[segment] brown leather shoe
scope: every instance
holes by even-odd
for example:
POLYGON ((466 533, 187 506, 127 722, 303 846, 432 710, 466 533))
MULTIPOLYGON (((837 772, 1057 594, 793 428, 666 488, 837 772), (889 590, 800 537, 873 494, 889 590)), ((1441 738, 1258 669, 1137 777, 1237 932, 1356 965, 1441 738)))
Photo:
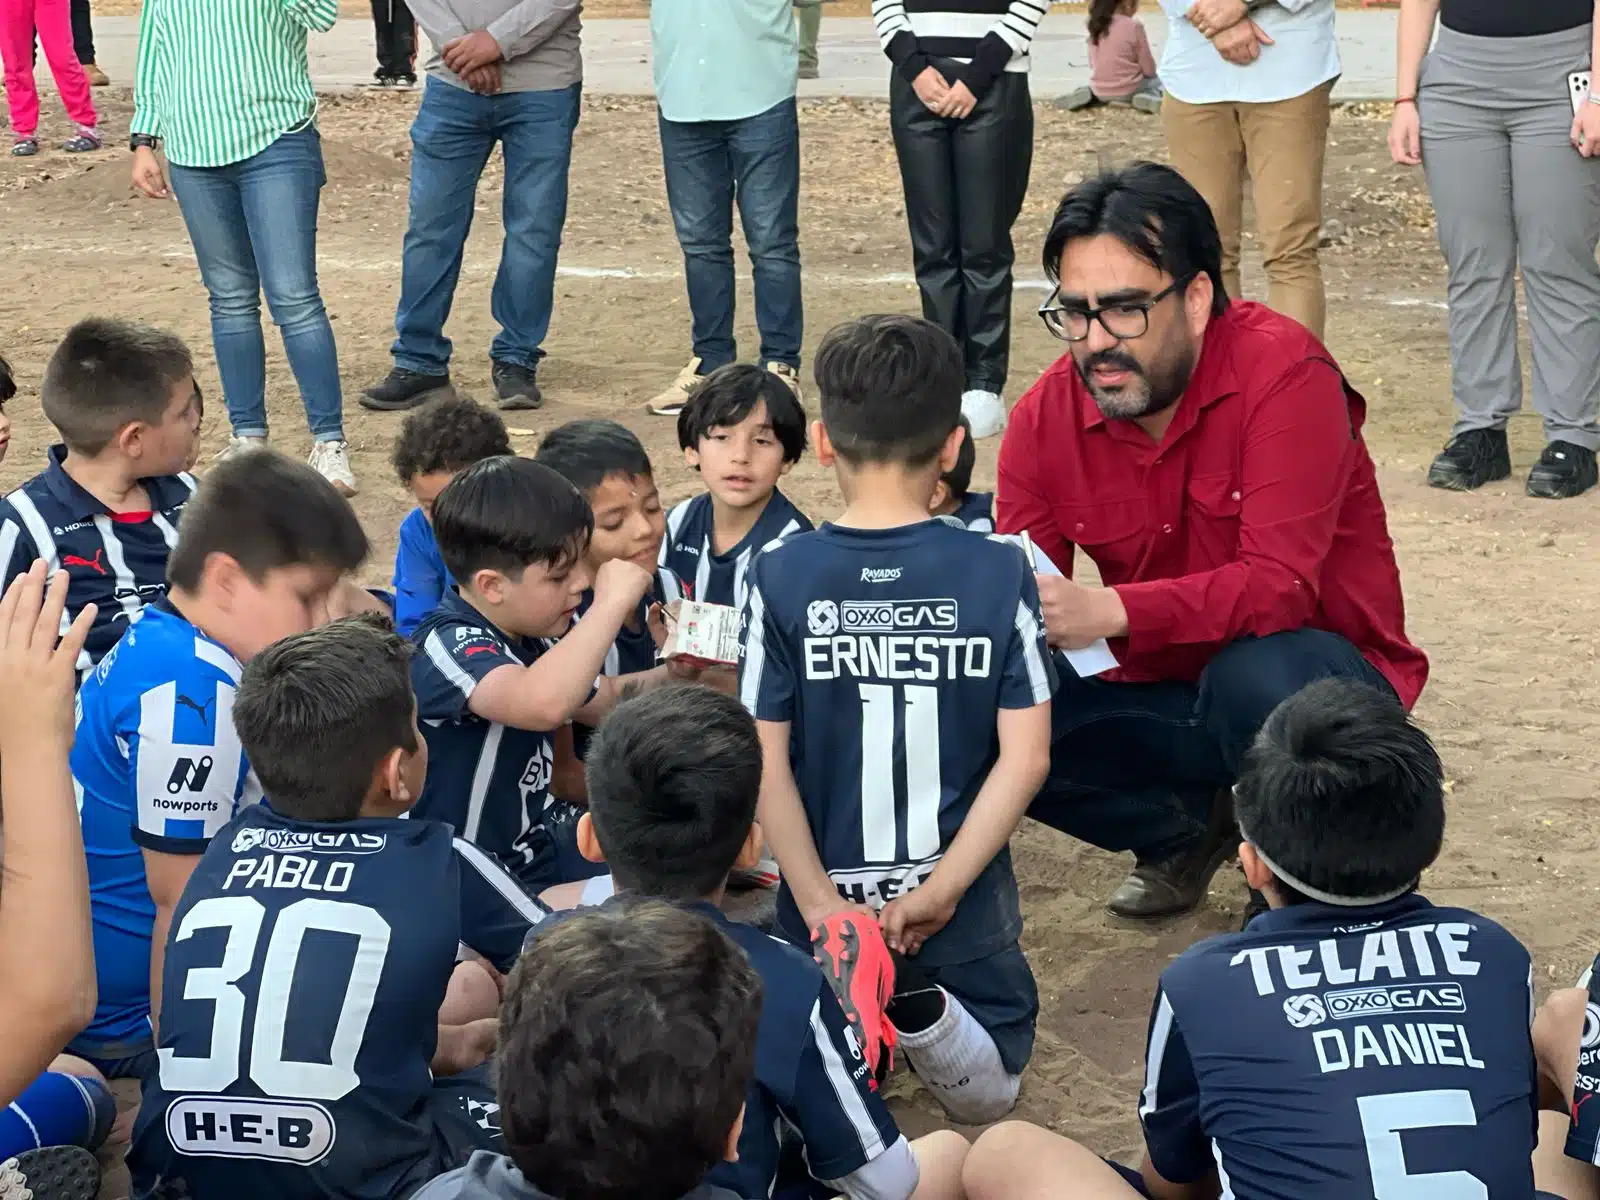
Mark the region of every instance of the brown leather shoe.
POLYGON ((1216 871, 1237 850, 1239 835, 1233 815, 1231 789, 1221 789, 1213 802, 1209 827, 1202 837, 1183 851, 1165 859, 1139 863, 1108 900, 1106 908, 1112 915, 1126 919, 1147 920, 1180 914, 1195 908, 1206 895, 1209 884, 1216 871))
POLYGON ((90 85, 94 87, 104 87, 109 86, 110 80, 103 70, 93 63, 83 64, 83 69, 90 85))

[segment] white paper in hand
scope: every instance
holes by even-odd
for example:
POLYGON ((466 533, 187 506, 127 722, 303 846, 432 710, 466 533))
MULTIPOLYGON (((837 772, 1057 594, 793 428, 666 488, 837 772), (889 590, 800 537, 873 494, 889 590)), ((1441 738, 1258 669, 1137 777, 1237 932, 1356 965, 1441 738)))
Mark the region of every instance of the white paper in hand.
MULTIPOLYGON (((1101 674, 1119 665, 1106 640, 1102 638, 1081 649, 1056 651, 1065 658, 1080 678, 1087 678, 1101 674)), ((1002 535, 1005 539, 1022 548, 1031 555, 1035 573, 1041 575, 1063 576, 1062 571, 1030 540, 1025 547, 1021 535, 1002 535)))

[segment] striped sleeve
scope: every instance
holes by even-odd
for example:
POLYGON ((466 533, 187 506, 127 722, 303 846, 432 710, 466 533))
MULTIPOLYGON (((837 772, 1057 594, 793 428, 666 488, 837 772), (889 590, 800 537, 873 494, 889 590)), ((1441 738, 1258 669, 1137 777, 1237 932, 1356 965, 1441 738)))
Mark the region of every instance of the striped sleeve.
POLYGON ((497 860, 476 845, 459 837, 452 840, 458 862, 460 890, 461 943, 481 955, 504 974, 513 965, 531 931, 549 915, 549 910, 522 887, 497 860))
POLYGON ((8 505, 0 508, 0 568, 5 572, 0 582, 0 590, 8 586, 19 575, 27 571, 38 554, 36 547, 14 511, 8 505))
POLYGON ((1165 986, 1159 987, 1150 1022, 1144 1085, 1138 1110, 1150 1163, 1163 1178, 1177 1184, 1193 1183, 1203 1177, 1214 1165, 1209 1143, 1199 1117, 1199 1086, 1193 1063, 1165 986))
POLYGON ((759 571, 749 590, 744 612, 739 681, 741 702, 756 719, 774 722, 790 721, 793 716, 796 682, 780 627, 767 606, 759 571))
POLYGON ((872 0, 871 11, 881 46, 887 51, 897 33, 913 34, 913 28, 905 9, 904 0, 872 0))
POLYGON ((1001 679, 1000 707, 1013 709, 1028 708, 1050 701, 1056 686, 1056 677, 1052 656, 1046 644, 1046 633, 1041 613, 1036 578, 1025 570, 1020 575, 1019 597, 1001 679))
POLYGON ((338 15, 338 0, 281 0, 284 11, 291 21, 310 31, 322 33, 330 30, 336 22, 338 15))
POLYGON ((459 720, 468 715, 471 698, 479 682, 492 671, 506 665, 523 666, 501 640, 484 627, 458 622, 442 621, 419 629, 414 638, 421 650, 412 659, 412 678, 420 717, 429 720, 459 720))
POLYGON ((801 1048, 792 1090, 782 1103, 785 1116, 800 1133, 805 1145, 806 1163, 814 1177, 842 1181, 875 1160, 900 1141, 899 1132, 881 1097, 872 1088, 873 1075, 831 990, 819 982, 819 994, 810 1011, 808 1028, 799 1038, 801 1048))
POLYGON ((1011 0, 1006 13, 993 29, 1011 48, 1013 55, 1025 55, 1029 53, 1032 41, 1048 10, 1048 0, 1011 0))
POLYGON ((130 133, 159 137, 163 136, 160 116, 162 47, 160 26, 163 4, 147 3, 141 7, 134 85, 134 112, 130 126, 130 133))

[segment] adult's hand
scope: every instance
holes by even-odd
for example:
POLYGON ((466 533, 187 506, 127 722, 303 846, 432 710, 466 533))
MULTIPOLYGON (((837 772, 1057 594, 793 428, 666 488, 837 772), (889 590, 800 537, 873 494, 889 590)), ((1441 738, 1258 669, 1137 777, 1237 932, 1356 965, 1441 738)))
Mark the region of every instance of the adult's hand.
POLYGON ((1588 99, 1579 109, 1574 119, 1571 131, 1571 141, 1582 157, 1588 158, 1600 156, 1600 106, 1592 99, 1588 99))
POLYGON ((159 161, 153 150, 148 147, 140 146, 133 150, 133 162, 131 176, 133 186, 146 197, 154 199, 166 199, 171 195, 159 161))
POLYGON ((463 77, 480 68, 502 60, 503 52, 497 41, 485 31, 480 30, 470 33, 447 44, 440 54, 446 66, 459 76, 463 77))
POLYGON ((958 80, 955 84, 951 85, 939 110, 939 115, 949 118, 964 119, 970 115, 976 104, 976 98, 964 82, 958 80))
POLYGON ((1244 0, 1197 0, 1186 12, 1186 19, 1208 39, 1241 22, 1249 15, 1244 0))
POLYGON ((925 106, 931 111, 939 113, 950 91, 950 84, 937 69, 930 66, 918 74, 912 85, 915 93, 925 106))
POLYGON ((1127 632, 1127 613, 1114 588, 1090 588, 1058 575, 1040 575, 1036 578, 1049 645, 1064 649, 1080 649, 1102 638, 1122 636, 1127 632))
POLYGON ((1212 36, 1211 42, 1225 60, 1238 65, 1249 65, 1259 57, 1260 46, 1274 44, 1272 39, 1252 20, 1246 19, 1212 36))
POLYGON ((465 74, 462 78, 472 92, 483 95, 493 95, 499 92, 502 84, 501 67, 499 63, 491 63, 465 74))
MULTIPOLYGON (((1421 145, 1420 120, 1415 100, 1398 103, 1395 107, 1387 140, 1392 160, 1397 165, 1415 166, 1421 164, 1421 145)), ((1575 123, 1573 136, 1575 140, 1577 131, 1575 123)))

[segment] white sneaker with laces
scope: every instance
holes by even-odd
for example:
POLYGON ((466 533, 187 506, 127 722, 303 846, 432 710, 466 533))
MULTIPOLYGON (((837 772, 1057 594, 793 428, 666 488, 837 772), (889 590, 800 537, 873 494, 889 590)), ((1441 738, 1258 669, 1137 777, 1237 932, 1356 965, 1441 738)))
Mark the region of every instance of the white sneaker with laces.
POLYGON ((648 403, 647 408, 651 414, 659 416, 675 416, 682 411, 692 390, 698 385, 702 377, 700 373, 702 359, 697 356, 692 358, 669 386, 648 403))
POLYGON ((213 461, 220 463, 243 453, 267 448, 268 444, 267 438, 255 436, 230 436, 228 443, 223 449, 214 456, 213 461))
POLYGON ((968 420, 972 428, 972 436, 976 441, 999 435, 1004 429, 1009 415, 1003 399, 998 393, 980 390, 969 390, 964 393, 962 400, 962 413, 968 420))
POLYGON ((348 456, 348 443, 344 440, 315 442, 308 459, 309 465, 330 482, 343 496, 350 497, 356 495, 358 490, 348 456))
POLYGON ((803 405, 803 395, 799 375, 797 369, 785 363, 774 361, 765 364, 765 369, 783 380, 792 390, 797 400, 803 405))

